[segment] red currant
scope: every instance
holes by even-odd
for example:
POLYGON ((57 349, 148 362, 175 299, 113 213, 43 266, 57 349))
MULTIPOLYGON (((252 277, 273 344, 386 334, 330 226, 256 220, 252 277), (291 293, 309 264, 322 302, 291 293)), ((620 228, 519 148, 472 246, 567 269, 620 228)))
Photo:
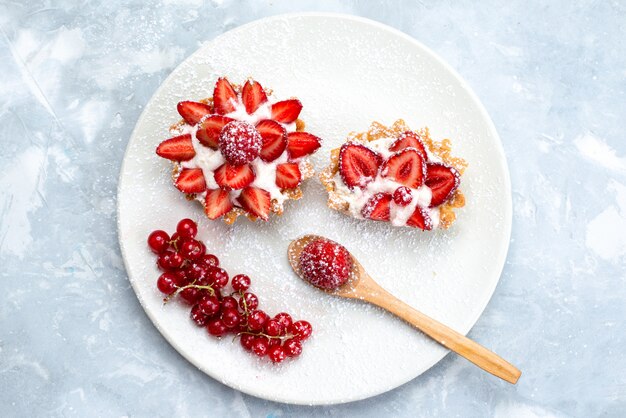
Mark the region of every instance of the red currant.
POLYGON ((178 270, 171 272, 174 275, 175 279, 175 283, 178 287, 182 287, 187 285, 190 284, 190 280, 187 277, 185 270, 178 270))
POLYGON ((251 310, 247 318, 248 322, 248 328, 252 331, 259 331, 263 330, 265 325, 269 321, 269 316, 264 312, 260 310, 251 310))
POLYGON ((243 348, 247 350, 247 351, 251 351, 253 343, 256 337, 254 335, 248 334, 242 334, 240 338, 240 342, 243 348))
POLYGON ((239 325, 242 319, 240 313, 235 309, 229 308, 231 309, 226 309, 222 311, 221 318, 225 325, 229 328, 233 328, 239 325))
POLYGON ((188 260, 196 260, 200 258, 203 254, 202 249, 199 242, 195 240, 191 239, 183 241, 179 249, 180 252, 183 257, 188 260))
POLYGON ((296 357, 300 355, 302 351, 302 343, 299 339, 295 338, 293 338, 285 341, 283 345, 285 353, 289 356, 292 357, 296 357))
POLYGON ((180 236, 176 231, 171 237, 170 240, 170 245, 175 248, 179 248, 178 247, 182 241, 181 237, 180 236))
POLYGON ((150 248, 154 253, 159 254, 163 253, 169 246, 169 242, 170 238, 168 234, 164 231, 160 230, 155 230, 149 235, 148 240, 148 244, 150 248))
POLYGON ((237 309, 238 305, 238 303, 236 299, 235 298, 231 296, 227 296, 222 299, 221 304, 223 310, 228 309, 237 309))
POLYGON ((176 230, 180 237, 194 239, 197 233, 197 224, 192 220, 187 218, 180 221, 177 225, 176 230))
POLYGON ((170 251, 165 251, 164 253, 160 254, 157 261, 159 266, 164 270, 168 271, 177 269, 181 267, 184 261, 180 254, 176 252, 170 251))
POLYGON ((396 204, 402 206, 406 206, 411 203, 412 199, 413 199, 411 190, 407 187, 403 186, 399 186, 393 194, 393 199, 396 204))
POLYGON ((210 319, 207 324, 207 329, 208 333, 214 336, 220 337, 224 335, 228 332, 228 330, 226 326, 222 320, 218 318, 213 318, 215 319, 210 319))
POLYGON ((165 272, 158 278, 157 282, 157 286, 160 291, 165 294, 169 295, 175 292, 178 286, 176 285, 177 278, 175 274, 167 272, 165 272))
POLYGON ((193 321, 199 326, 206 326, 207 323, 209 319, 209 317, 202 312, 199 304, 197 304, 193 306, 191 310, 190 315, 193 321))
POLYGON ((282 325, 277 321, 273 319, 270 319, 265 325, 265 333, 270 336, 275 337, 281 335, 282 331, 282 325))
POLYGON ((219 265, 219 260, 215 255, 211 254, 204 254, 201 259, 202 263, 206 265, 208 267, 218 267, 219 265))
POLYGON ((242 274, 241 274, 234 276, 232 279, 231 284, 234 290, 240 292, 245 292, 250 287, 251 281, 250 277, 246 275, 242 274))
POLYGON ((218 313, 220 309, 220 302, 216 296, 205 296, 201 298, 198 304, 202 313, 208 316, 212 316, 218 313))
POLYGON ((271 347, 282 344, 281 343, 281 340, 278 338, 270 338, 269 341, 269 346, 271 347))
POLYGON ((198 302, 202 295, 197 288, 186 288, 180 292, 180 295, 183 300, 190 305, 193 305, 198 302))
POLYGON ((202 241, 198 240, 197 241, 199 244, 201 248, 201 254, 202 256, 205 255, 206 251, 206 247, 204 243, 202 241))
POLYGON ((268 355, 271 361, 275 363, 279 363, 283 361, 285 359, 286 355, 285 351, 284 350, 280 345, 278 345, 271 347, 268 351, 268 355))
POLYGON ((207 273, 207 277, 212 286, 219 289, 224 287, 228 284, 229 276, 227 272, 223 269, 218 267, 213 267, 208 269, 207 273))
POLYGON ((269 347, 269 342, 267 337, 261 336, 256 336, 253 341, 252 344, 251 349, 257 356, 262 357, 267 354, 269 347))
POLYGON ((257 308, 258 306, 258 299, 256 295, 252 293, 248 292, 247 292, 243 294, 243 295, 239 300, 239 305, 243 311, 250 311, 257 308))
POLYGON ((289 328, 292 324, 293 322, 292 318, 288 313, 282 312, 275 315, 274 320, 278 322, 281 326, 281 334, 282 334, 286 333, 289 328))
POLYGON ((203 265, 198 263, 194 263, 189 265, 185 270, 186 277, 192 281, 202 279, 206 277, 207 273, 207 268, 203 265))
POLYGON ((308 338, 311 334, 312 330, 311 324, 309 322, 302 320, 293 323, 289 329, 289 332, 299 339, 304 340, 308 338))

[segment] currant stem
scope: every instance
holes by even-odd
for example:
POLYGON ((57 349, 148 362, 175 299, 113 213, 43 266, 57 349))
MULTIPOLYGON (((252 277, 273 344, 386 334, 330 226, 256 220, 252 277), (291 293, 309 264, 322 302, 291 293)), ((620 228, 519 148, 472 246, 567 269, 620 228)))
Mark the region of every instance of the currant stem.
POLYGON ((215 292, 213 288, 209 285, 197 285, 193 283, 192 284, 186 285, 182 287, 180 287, 173 293, 167 296, 163 299, 164 304, 165 304, 170 301, 169 300, 177 295, 184 290, 190 288, 194 288, 203 290, 207 290, 209 291, 211 296, 215 296, 215 292))

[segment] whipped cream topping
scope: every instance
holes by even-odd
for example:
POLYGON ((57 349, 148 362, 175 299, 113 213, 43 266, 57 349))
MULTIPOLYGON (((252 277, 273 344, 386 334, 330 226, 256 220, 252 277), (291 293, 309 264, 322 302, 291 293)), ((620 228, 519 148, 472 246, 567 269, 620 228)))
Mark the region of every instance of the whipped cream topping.
MULTIPOLYGON (((214 171, 227 161, 219 150, 215 150, 200 143, 196 136, 199 124, 195 126, 185 124, 176 130, 176 134, 190 134, 196 155, 190 160, 181 163, 182 168, 198 168, 202 169, 208 190, 219 188, 214 176, 214 171)), ((271 198, 281 207, 288 197, 275 183, 277 166, 288 161, 288 151, 286 150, 274 161, 266 162, 257 156, 250 164, 255 174, 255 179, 250 186, 263 189, 270 193, 271 198)), ((244 105, 240 102, 235 103, 235 110, 223 116, 249 123, 254 126, 262 120, 271 119, 271 107, 273 102, 270 95, 267 102, 263 103, 253 114, 248 114, 244 105)), ((236 200, 242 190, 233 190, 229 192, 231 200, 236 206, 240 206, 236 200)), ((279 123, 283 126, 288 133, 296 131, 296 123, 279 123)), ((196 200, 204 203, 206 192, 196 194, 196 200)), ((293 161, 302 169, 307 157, 293 161)))
MULTIPOLYGON (((359 219, 364 219, 362 212, 363 208, 376 193, 388 193, 393 194, 398 187, 406 186, 389 178, 383 177, 379 171, 376 178, 363 188, 357 187, 350 189, 344 182, 339 172, 333 177, 335 184, 335 192, 337 196, 349 204, 349 211, 352 216, 359 219)), ((409 188, 413 199, 407 206, 398 205, 392 200, 390 204, 390 223, 395 226, 406 226, 407 221, 419 205, 431 217, 433 229, 439 227, 439 217, 440 213, 438 208, 429 208, 432 197, 432 191, 426 184, 416 188, 409 188)), ((377 152, 386 160, 395 153, 388 149, 397 138, 382 138, 362 144, 377 152)), ((440 161, 439 157, 427 151, 429 161, 440 161)))

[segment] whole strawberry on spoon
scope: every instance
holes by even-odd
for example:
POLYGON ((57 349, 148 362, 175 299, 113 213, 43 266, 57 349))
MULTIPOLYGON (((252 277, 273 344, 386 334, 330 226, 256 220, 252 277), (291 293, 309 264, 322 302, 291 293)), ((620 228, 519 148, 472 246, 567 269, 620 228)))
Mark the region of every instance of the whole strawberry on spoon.
POLYGON ((355 257, 350 254, 346 248, 335 242, 320 236, 306 235, 291 242, 288 249, 289 262, 298 276, 313 285, 327 292, 340 297, 363 300, 378 306, 401 318, 440 344, 467 359, 484 370, 514 385, 521 375, 521 371, 491 351, 452 329, 420 312, 393 296, 377 284, 368 274, 355 257))

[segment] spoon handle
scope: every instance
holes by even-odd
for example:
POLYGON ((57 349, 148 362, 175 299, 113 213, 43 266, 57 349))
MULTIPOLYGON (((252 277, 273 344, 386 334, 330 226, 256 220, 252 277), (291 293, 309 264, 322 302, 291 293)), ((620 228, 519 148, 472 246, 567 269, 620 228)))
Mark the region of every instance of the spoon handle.
POLYGON ((443 324, 418 311, 395 297, 377 285, 373 286, 371 284, 376 282, 371 281, 361 296, 369 302, 378 306, 398 316, 424 333, 440 344, 465 358, 484 370, 510 383, 515 384, 521 375, 521 371, 493 352, 443 324))

